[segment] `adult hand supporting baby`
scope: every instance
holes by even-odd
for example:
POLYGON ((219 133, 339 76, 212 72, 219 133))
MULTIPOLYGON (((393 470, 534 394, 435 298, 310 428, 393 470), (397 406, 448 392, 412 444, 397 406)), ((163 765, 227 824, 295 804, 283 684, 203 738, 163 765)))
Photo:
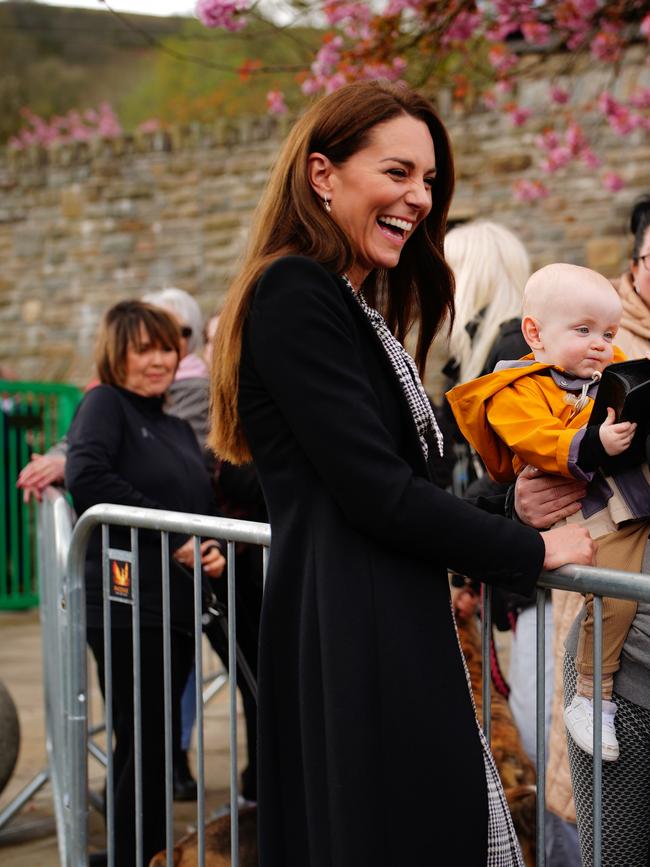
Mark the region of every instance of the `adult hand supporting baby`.
POLYGON ((524 523, 541 530, 548 528, 558 521, 578 512, 580 508, 580 501, 586 492, 586 482, 543 473, 533 466, 527 466, 520 472, 515 485, 515 511, 520 520, 524 523))
POLYGON ((595 558, 597 547, 596 543, 591 537, 587 529, 574 524, 570 524, 541 533, 546 548, 543 566, 544 570, 551 570, 570 563, 581 565, 595 565, 595 558))

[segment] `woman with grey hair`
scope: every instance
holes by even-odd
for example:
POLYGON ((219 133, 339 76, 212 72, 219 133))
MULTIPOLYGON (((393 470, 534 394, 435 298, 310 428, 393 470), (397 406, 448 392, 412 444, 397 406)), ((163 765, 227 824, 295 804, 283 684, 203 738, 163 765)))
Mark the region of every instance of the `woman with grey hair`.
POLYGON ((181 359, 174 380, 167 393, 167 412, 188 421, 192 427, 200 446, 204 451, 210 470, 212 466, 206 448, 206 442, 209 426, 208 422, 209 392, 208 369, 200 354, 203 348, 203 316, 197 301, 187 292, 174 286, 157 291, 145 293, 143 300, 166 311, 173 316, 178 323, 181 336, 181 359))

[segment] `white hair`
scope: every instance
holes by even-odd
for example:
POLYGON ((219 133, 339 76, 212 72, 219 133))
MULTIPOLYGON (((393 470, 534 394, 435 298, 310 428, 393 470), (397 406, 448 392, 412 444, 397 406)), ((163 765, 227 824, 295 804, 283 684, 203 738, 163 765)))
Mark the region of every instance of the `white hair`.
POLYGON ((189 354, 201 349, 204 341, 203 328, 203 316, 196 300, 187 292, 179 288, 171 287, 156 291, 147 292, 141 300, 163 309, 177 318, 192 328, 192 334, 187 342, 189 354))
POLYGON ((456 315, 449 343, 450 353, 459 365, 459 381, 464 382, 481 374, 502 323, 521 316, 523 288, 531 272, 530 260, 522 242, 505 226, 489 221, 473 221, 451 229, 446 235, 444 248, 446 261, 454 272, 456 288, 455 293, 456 315), (483 311, 473 338, 467 333, 467 326, 483 311))

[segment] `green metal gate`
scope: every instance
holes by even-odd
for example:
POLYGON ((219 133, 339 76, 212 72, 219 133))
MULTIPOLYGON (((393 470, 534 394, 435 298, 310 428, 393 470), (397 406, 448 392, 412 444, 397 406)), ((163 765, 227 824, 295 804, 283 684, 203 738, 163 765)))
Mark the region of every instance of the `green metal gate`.
POLYGON ((16 481, 21 468, 28 463, 32 452, 43 453, 66 434, 82 392, 76 387, 63 384, 0 380, 0 443, 2 502, 0 521, 0 609, 15 609, 32 607, 38 605, 38 585, 36 555, 36 505, 23 503, 22 492, 16 488, 16 481))

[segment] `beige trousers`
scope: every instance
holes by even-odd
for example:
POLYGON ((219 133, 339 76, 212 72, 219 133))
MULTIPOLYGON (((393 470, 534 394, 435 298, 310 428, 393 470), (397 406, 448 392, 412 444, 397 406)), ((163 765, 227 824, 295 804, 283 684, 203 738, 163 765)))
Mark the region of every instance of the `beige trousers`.
MULTIPOLYGON (((643 521, 635 521, 623 525, 616 531, 598 539, 597 546, 596 565, 600 567, 636 572, 640 571, 646 546, 650 532, 650 523, 643 521)), ((637 601, 609 598, 603 598, 603 675, 612 675, 620 666, 620 655, 631 624, 636 614, 637 601)), ((593 594, 586 594, 586 615, 581 624, 576 659, 576 668, 579 674, 593 677, 593 594)))

